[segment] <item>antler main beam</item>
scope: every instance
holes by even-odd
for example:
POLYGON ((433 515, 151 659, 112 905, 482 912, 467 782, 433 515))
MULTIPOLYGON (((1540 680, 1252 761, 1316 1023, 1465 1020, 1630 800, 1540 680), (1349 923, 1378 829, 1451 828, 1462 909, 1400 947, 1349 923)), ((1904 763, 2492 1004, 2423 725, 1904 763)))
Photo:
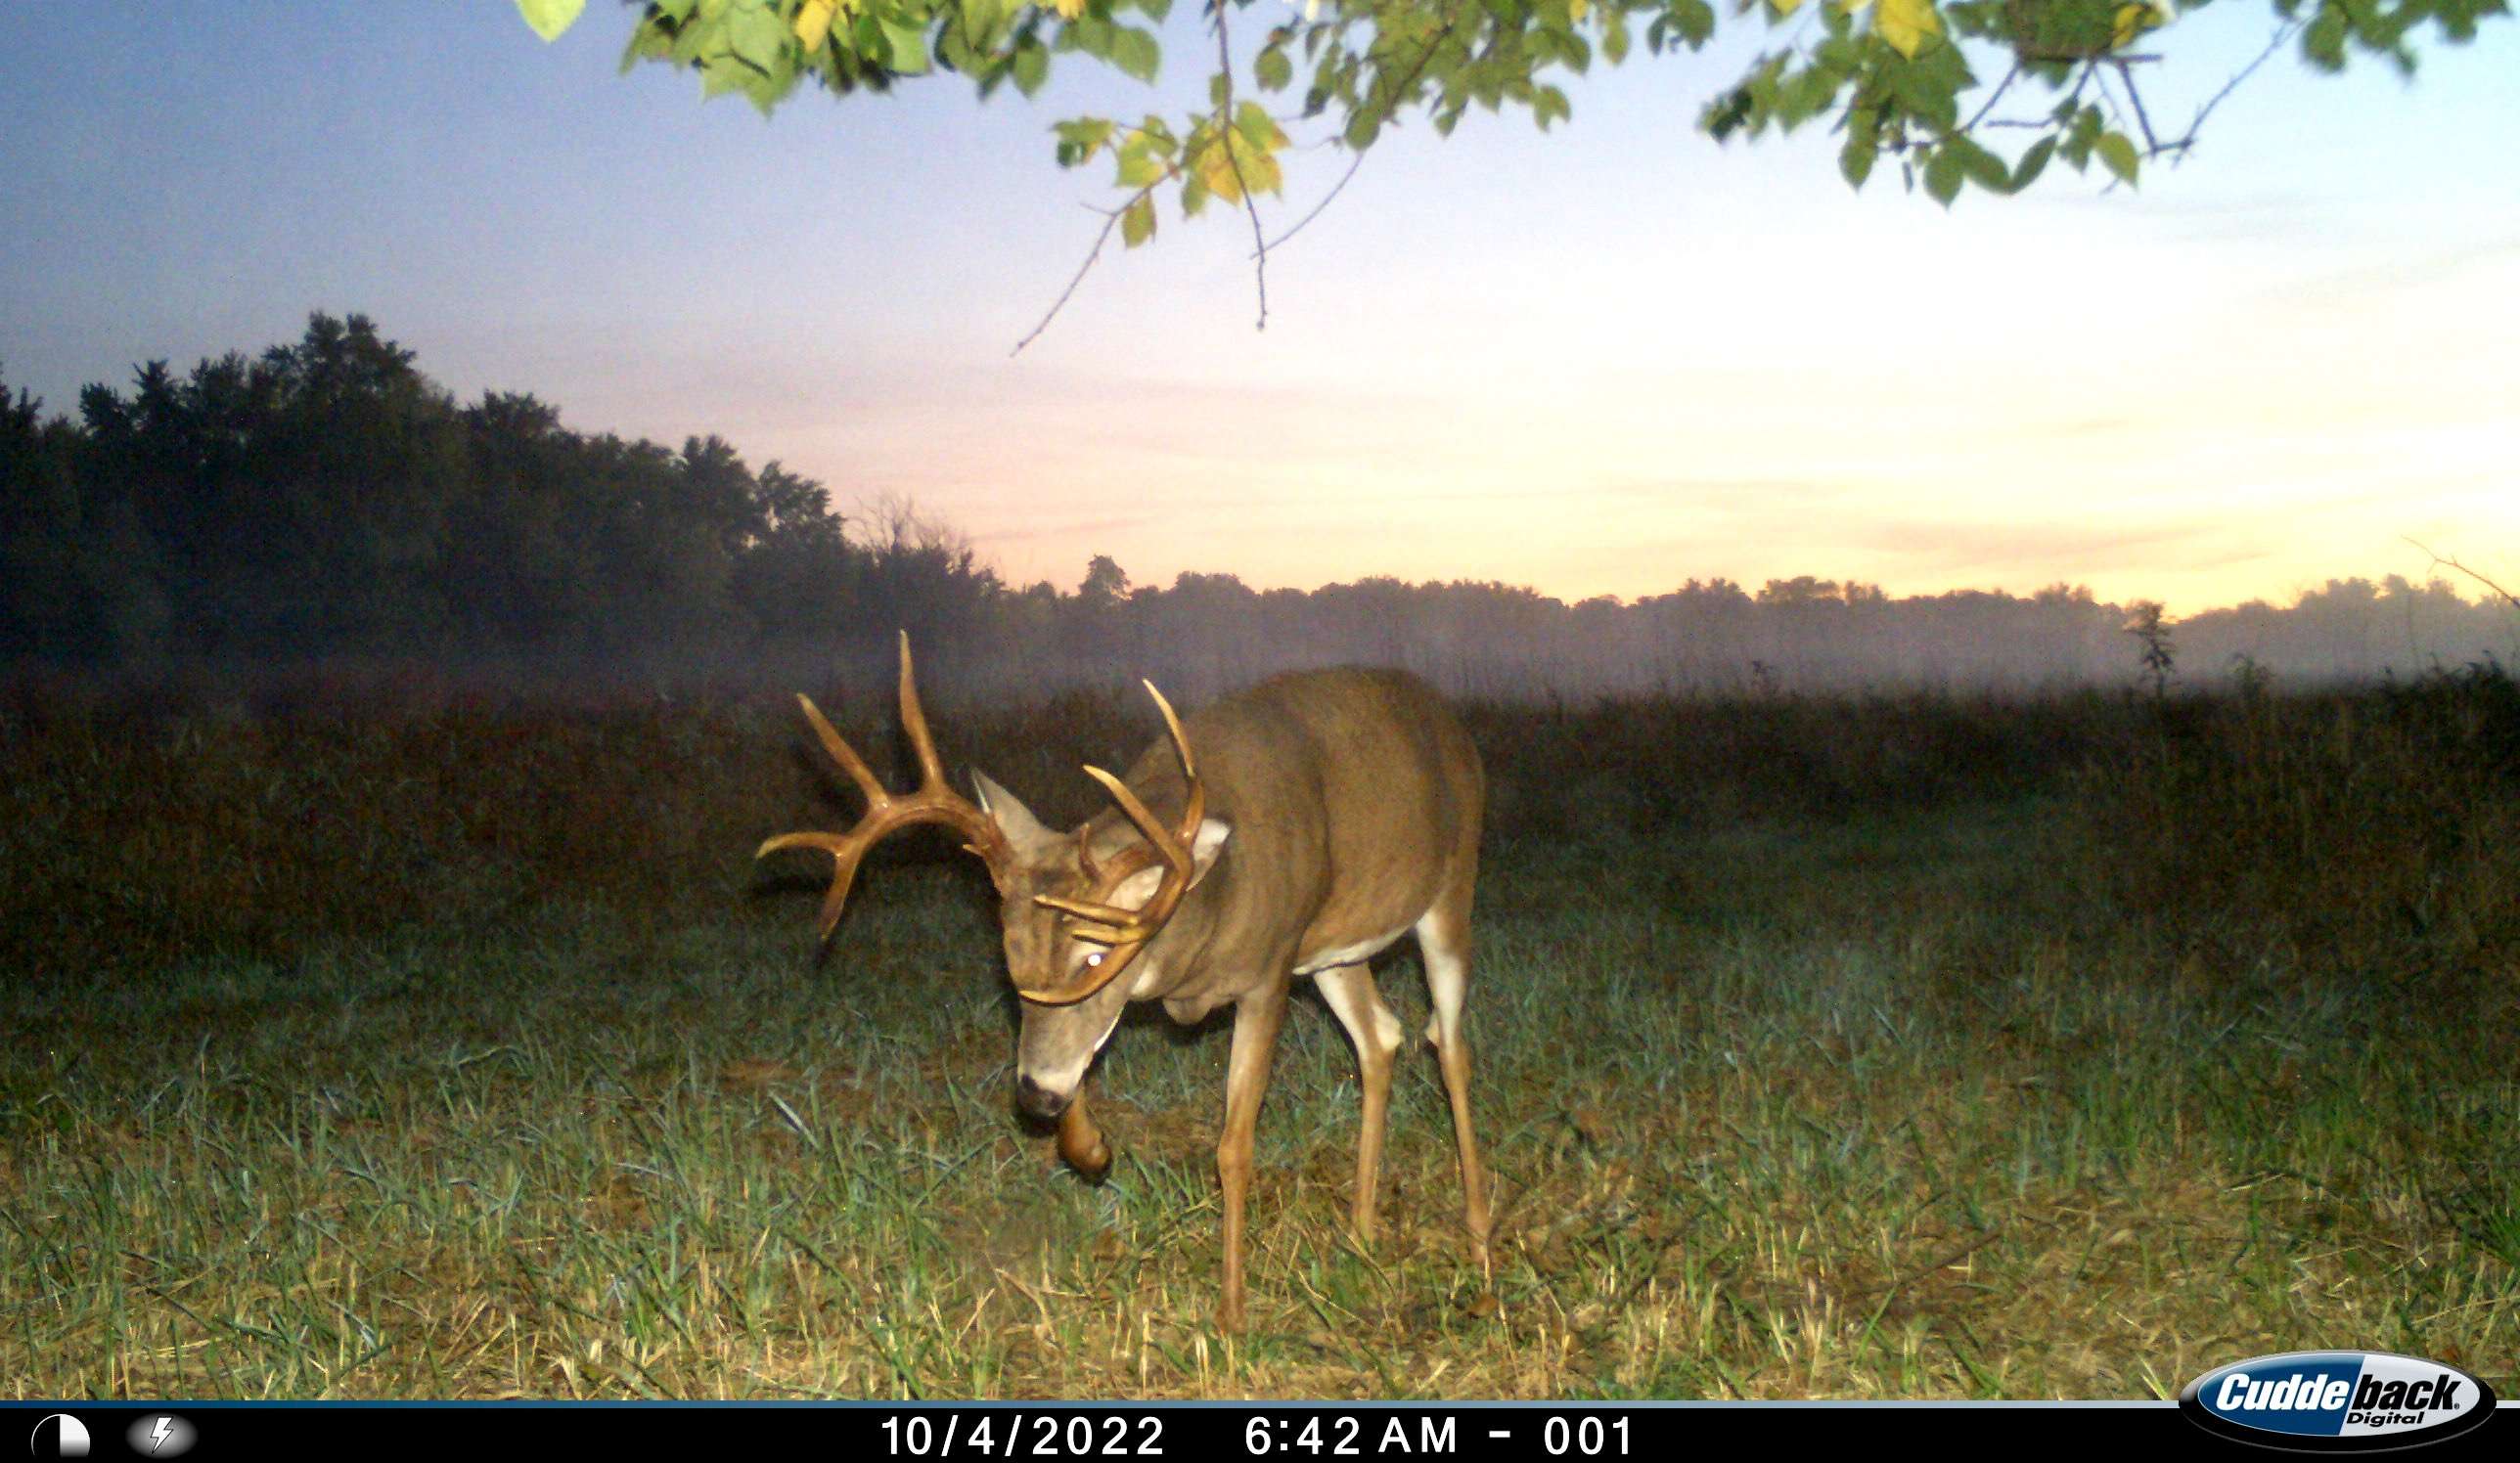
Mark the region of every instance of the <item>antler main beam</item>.
POLYGON ((835 861, 832 882, 823 901, 817 926, 826 940, 835 926, 865 852, 896 829, 922 822, 943 823, 966 836, 965 850, 984 859, 993 880, 1003 888, 1012 864, 1012 852, 994 820, 981 809, 953 791, 946 779, 915 685, 913 658, 906 631, 899 636, 899 697, 901 717, 922 775, 918 791, 901 797, 889 792, 808 696, 798 694, 798 701, 824 748, 859 787, 869 807, 858 824, 847 832, 802 831, 778 835, 761 843, 755 858, 791 848, 815 848, 831 853, 835 861))

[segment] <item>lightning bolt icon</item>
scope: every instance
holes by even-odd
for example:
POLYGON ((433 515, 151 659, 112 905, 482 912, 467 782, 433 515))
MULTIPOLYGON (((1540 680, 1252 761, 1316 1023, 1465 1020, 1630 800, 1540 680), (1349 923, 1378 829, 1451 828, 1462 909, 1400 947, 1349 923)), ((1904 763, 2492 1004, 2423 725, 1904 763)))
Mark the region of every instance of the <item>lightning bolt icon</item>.
POLYGON ((173 1419, 162 1416, 157 1419, 152 1432, 151 1449, 154 1454, 163 1443, 171 1429, 173 1419))

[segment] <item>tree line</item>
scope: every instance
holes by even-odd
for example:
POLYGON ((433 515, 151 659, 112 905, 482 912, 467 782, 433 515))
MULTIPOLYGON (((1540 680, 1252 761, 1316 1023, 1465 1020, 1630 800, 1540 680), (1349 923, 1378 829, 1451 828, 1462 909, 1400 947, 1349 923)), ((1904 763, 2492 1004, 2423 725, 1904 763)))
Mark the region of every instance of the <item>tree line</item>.
MULTIPOLYGON (((205 360, 180 377, 161 360, 139 366, 128 389, 86 386, 73 421, 0 383, 0 664, 104 671, 395 661, 556 674, 788 683, 878 671, 896 627, 912 631, 934 682, 987 694, 1152 676, 1195 700, 1281 668, 1351 660, 1412 666, 1459 692, 1498 695, 1802 689, 1862 685, 1989 687, 2132 682, 2142 650, 2127 634, 2139 613, 2061 584, 2028 597, 1977 590, 1893 598, 1872 586, 1803 577, 1761 586, 1691 579, 1665 596, 1567 603, 1520 586, 1374 578, 1309 591, 1253 589, 1228 573, 1183 573, 1168 587, 1135 586, 1119 563, 1097 555, 1075 589, 1005 583, 964 535, 896 499, 841 513, 819 483, 773 462, 756 469, 714 434, 670 447, 564 428, 556 408, 528 393, 491 392, 460 404, 366 317, 317 314, 295 343, 205 360)), ((2261 603, 2201 613, 2171 628, 2170 652, 2184 674, 2362 679, 2509 651, 2513 629, 2505 610, 2395 577, 2334 581, 2282 609, 2261 603)))

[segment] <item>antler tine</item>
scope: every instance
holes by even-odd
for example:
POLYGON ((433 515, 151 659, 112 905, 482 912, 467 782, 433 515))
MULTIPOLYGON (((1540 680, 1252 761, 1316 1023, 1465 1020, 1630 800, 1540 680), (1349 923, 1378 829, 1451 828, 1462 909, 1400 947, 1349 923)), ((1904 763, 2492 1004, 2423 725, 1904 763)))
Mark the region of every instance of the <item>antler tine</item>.
MULTIPOLYGON (((1036 903, 1068 914, 1078 921, 1070 931, 1080 938, 1102 944, 1135 944, 1150 938, 1185 895, 1195 868, 1192 846, 1204 816, 1204 788, 1196 775, 1194 760, 1175 711, 1150 681, 1144 683, 1161 712, 1184 769, 1186 795, 1181 822, 1176 829, 1159 820, 1122 780, 1102 769, 1089 765, 1083 770, 1106 789, 1147 842, 1124 851, 1108 869, 1097 870, 1088 855, 1083 862, 1097 895, 1104 895, 1159 859, 1166 866, 1166 873, 1144 908, 1132 910, 1098 899, 1072 900, 1052 896, 1036 896, 1036 903)), ((1116 975, 1116 964, 1104 967, 1116 975)))
MULTIPOLYGON (((1156 852, 1175 872, 1185 872, 1192 864, 1188 842, 1153 816, 1123 781, 1101 768, 1088 766, 1083 771, 1105 788, 1156 852)), ((1190 796, 1194 803, 1197 796, 1194 786, 1190 796)))
POLYGON ((862 791, 872 813, 889 804, 890 795, 864 761, 857 755, 809 697, 799 692, 796 698, 819 739, 831 757, 840 765, 862 791))
POLYGON ((874 837, 861 838, 855 833, 843 835, 815 832, 798 832, 780 835, 764 841, 756 853, 756 859, 789 848, 817 848, 834 855, 835 866, 832 883, 818 911, 817 925, 819 937, 827 940, 835 926, 851 887, 862 854, 888 829, 878 831, 874 837))
MULTIPOLYGON (((1150 680, 1142 680, 1142 684, 1148 690, 1159 709, 1182 763, 1185 778, 1195 794, 1197 787, 1197 777, 1191 750, 1173 707, 1150 680)), ((1195 822, 1185 827, 1185 838, 1195 831, 1195 822)))
POLYGON ((912 654, 906 630, 898 631, 899 660, 899 697, 902 719, 921 771, 922 794, 948 786, 915 685, 912 654))

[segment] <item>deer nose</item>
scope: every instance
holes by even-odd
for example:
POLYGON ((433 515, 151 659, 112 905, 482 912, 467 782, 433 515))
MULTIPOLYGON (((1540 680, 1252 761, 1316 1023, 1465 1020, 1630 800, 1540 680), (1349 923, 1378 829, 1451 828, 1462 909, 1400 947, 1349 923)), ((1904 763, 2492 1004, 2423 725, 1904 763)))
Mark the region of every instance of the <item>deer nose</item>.
POLYGON ((1016 1086, 1016 1104, 1021 1111, 1033 1117, 1046 1120, 1057 1118, 1069 1103, 1070 1094, 1044 1087, 1028 1074, 1018 1074, 1016 1086))

